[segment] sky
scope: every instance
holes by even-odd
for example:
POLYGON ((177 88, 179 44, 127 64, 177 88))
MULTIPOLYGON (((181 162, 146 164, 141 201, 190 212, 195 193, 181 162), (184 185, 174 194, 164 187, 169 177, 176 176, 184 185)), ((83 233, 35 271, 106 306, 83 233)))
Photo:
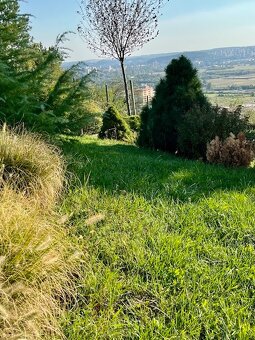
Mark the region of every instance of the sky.
MULTIPOLYGON (((141 49, 135 52, 134 55, 140 55, 162 53, 179 52, 200 50, 221 47, 244 46, 251 46, 255 45, 255 0, 170 0, 164 7, 159 22, 159 34, 156 39, 148 43, 141 49)), ((21 12, 31 14, 31 33, 35 41, 42 42, 44 46, 48 46, 53 45, 58 34, 68 31, 76 32, 76 34, 69 34, 69 41, 65 43, 65 46, 71 49, 68 60, 72 61, 94 59, 98 57, 88 49, 85 43, 77 33, 77 27, 80 21, 80 16, 76 13, 79 9, 79 0, 24 0, 21 4, 21 12)))

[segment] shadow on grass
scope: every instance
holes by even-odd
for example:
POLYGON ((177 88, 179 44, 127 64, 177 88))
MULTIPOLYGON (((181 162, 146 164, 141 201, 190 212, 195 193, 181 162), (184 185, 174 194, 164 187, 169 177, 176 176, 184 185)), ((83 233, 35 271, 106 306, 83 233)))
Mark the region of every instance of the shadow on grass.
POLYGON ((141 195, 147 199, 151 199, 157 197, 177 200, 182 201, 194 201, 212 194, 214 191, 231 191, 233 190, 241 192, 247 189, 255 186, 255 177, 254 170, 241 168, 237 169, 226 168, 222 166, 211 165, 196 161, 191 161, 179 158, 165 153, 142 149, 140 149, 132 145, 128 145, 111 142, 105 142, 94 139, 71 138, 62 140, 62 148, 69 161, 69 170, 79 177, 81 184, 87 183, 91 186, 107 191, 112 194, 131 193, 135 193, 141 195))

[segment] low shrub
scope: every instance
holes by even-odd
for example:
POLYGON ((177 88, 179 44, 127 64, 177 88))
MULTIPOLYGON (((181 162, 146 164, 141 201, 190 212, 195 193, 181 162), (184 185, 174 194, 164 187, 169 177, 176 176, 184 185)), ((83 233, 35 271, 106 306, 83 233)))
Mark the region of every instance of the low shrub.
POLYGON ((249 128, 248 118, 242 114, 242 107, 239 106, 233 110, 230 110, 226 108, 215 107, 211 107, 211 105, 203 105, 205 106, 195 108, 186 113, 178 127, 178 150, 181 155, 190 158, 201 158, 206 159, 207 144, 217 135, 221 140, 225 140, 231 132, 236 135, 241 131, 247 132, 249 128))
POLYGON ((208 106, 194 108, 187 113, 184 118, 180 123, 178 127, 178 153, 188 158, 193 158, 197 159, 201 158, 205 159, 207 143, 215 136, 215 133, 213 124, 214 121, 212 109, 209 104, 208 106))
POLYGON ((115 108, 110 106, 103 116, 103 124, 101 130, 99 134, 99 138, 104 138, 120 140, 129 140, 131 136, 131 132, 129 126, 115 108))
POLYGON ((206 152, 207 159, 210 163, 223 164, 229 166, 249 166, 254 157, 254 154, 252 150, 252 144, 246 140, 244 133, 239 133, 237 137, 233 134, 232 134, 222 142, 218 136, 208 144, 207 149, 207 154, 206 152))
POLYGON ((24 132, 18 134, 13 131, 9 130, 4 127, 0 132, 0 184, 2 187, 6 185, 18 191, 23 192, 30 196, 37 196, 44 204, 44 205, 53 203, 59 195, 63 186, 64 176, 64 162, 56 148, 46 143, 37 135, 24 132))
POLYGON ((139 132, 141 124, 141 119, 140 115, 130 115, 132 116, 127 116, 125 119, 129 126, 132 131, 137 133, 138 132, 139 132))

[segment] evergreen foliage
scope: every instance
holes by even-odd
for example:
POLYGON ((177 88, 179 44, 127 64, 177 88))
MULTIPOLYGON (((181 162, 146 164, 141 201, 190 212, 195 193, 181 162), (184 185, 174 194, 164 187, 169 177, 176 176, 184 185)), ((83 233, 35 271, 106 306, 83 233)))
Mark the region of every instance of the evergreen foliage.
POLYGON ((225 108, 213 107, 209 103, 202 91, 200 82, 198 78, 196 69, 194 69, 190 61, 186 57, 182 56, 178 59, 174 59, 166 69, 166 76, 161 80, 156 88, 156 92, 151 107, 144 107, 141 116, 141 127, 138 142, 139 146, 145 146, 176 153, 189 158, 201 158, 206 159, 206 153, 207 143, 211 141, 216 135, 225 140, 230 133, 238 134, 240 131, 246 132, 249 126, 248 122, 248 118, 243 116, 241 107, 237 107, 235 110, 231 111, 225 108))
POLYGON ((138 137, 138 145, 148 147, 152 147, 153 143, 152 139, 152 135, 151 130, 152 132, 152 127, 150 123, 152 122, 151 116, 150 113, 151 113, 151 109, 147 105, 143 107, 141 114, 141 118, 140 129, 138 137))
POLYGON ((190 61, 186 57, 182 56, 178 59, 174 59, 166 68, 166 75, 159 83, 156 88, 155 96, 152 102, 152 107, 144 109, 142 116, 141 135, 139 139, 140 145, 144 145, 171 152, 176 152, 178 139, 178 126, 187 112, 196 107, 200 107, 207 105, 207 101, 203 93, 202 94, 201 84, 198 78, 196 69, 194 69, 190 61))
POLYGON ((85 118, 89 92, 88 86, 90 78, 89 75, 81 76, 81 65, 77 64, 66 70, 62 70, 62 63, 66 54, 60 44, 65 40, 66 34, 58 36, 55 46, 49 48, 45 48, 39 43, 34 43, 30 34, 29 15, 19 13, 19 4, 18 0, 0 0, 0 97, 0 120, 14 126, 22 123, 28 128, 39 131, 56 132, 62 132, 68 130, 76 133, 83 127, 86 122, 85 118))
POLYGON ((99 134, 99 138, 106 138, 120 140, 129 140, 130 136, 131 136, 131 132, 128 125, 119 113, 114 107, 110 106, 103 116, 103 124, 101 130, 99 134))
POLYGON ((197 107, 186 113, 178 128, 178 148, 180 153, 186 157, 191 158, 201 158, 206 159, 206 153, 207 145, 215 136, 219 136, 220 139, 225 140, 231 132, 236 135, 240 132, 246 132, 249 127, 248 117, 242 115, 242 108, 240 106, 233 110, 229 110, 226 108, 212 107, 207 105, 202 107, 197 107))
POLYGON ((138 115, 133 115, 125 117, 125 119, 131 130, 132 131, 137 133, 138 131, 139 133, 141 122, 141 117, 138 115))

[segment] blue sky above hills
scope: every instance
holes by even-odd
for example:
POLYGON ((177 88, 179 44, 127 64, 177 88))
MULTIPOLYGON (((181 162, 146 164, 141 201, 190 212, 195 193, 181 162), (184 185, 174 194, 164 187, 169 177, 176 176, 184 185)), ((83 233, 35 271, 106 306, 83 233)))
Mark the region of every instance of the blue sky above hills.
MULTIPOLYGON (((229 46, 242 46, 255 45, 255 0, 170 0, 163 9, 159 23, 160 35, 153 41, 144 46, 144 48, 136 52, 135 55, 158 53, 181 51, 197 50, 229 46)), ((27 0, 21 4, 22 11, 33 15, 31 20, 32 34, 36 41, 40 41, 45 45, 53 45, 57 35, 65 31, 76 31, 80 19, 77 13, 79 6, 79 0, 27 0)), ((72 49, 69 60, 84 60, 97 58, 94 54, 87 49, 85 44, 77 34, 69 36, 70 40, 66 45, 72 49)))

